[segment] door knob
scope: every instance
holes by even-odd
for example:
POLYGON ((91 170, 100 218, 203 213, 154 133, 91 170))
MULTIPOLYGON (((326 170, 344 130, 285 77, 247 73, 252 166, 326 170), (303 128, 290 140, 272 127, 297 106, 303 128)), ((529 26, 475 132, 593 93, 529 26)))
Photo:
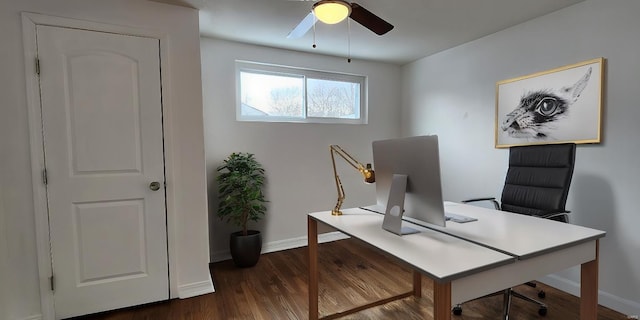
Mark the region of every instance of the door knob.
POLYGON ((151 182, 149 186, 150 190, 155 191, 159 190, 160 188, 160 182, 154 181, 155 182, 151 182))

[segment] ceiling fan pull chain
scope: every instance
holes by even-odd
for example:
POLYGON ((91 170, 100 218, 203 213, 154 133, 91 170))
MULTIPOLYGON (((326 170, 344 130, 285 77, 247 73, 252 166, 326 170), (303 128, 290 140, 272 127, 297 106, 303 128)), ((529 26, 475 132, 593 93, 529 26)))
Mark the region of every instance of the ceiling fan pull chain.
POLYGON ((347 62, 350 63, 351 63, 350 46, 350 32, 351 30, 350 25, 350 21, 351 20, 347 19, 348 29, 348 57, 347 62))
MULTIPOLYGON (((312 48, 316 49, 316 27, 314 22, 313 27, 313 43, 312 48)), ((314 18, 315 20, 315 17, 314 18)))

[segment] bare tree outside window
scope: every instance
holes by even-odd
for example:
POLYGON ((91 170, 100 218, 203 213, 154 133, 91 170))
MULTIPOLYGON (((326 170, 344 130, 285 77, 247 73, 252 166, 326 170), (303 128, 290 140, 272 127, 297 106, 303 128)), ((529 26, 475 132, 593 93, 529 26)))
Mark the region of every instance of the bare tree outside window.
POLYGON ((308 85, 307 91, 308 116, 313 117, 344 118, 355 118, 360 115, 355 111, 359 109, 359 93, 360 91, 358 83, 342 82, 330 80, 308 79, 307 83, 308 85))
POLYGON ((265 116, 302 117, 303 99, 302 90, 304 78, 300 76, 295 76, 268 74, 263 73, 241 72, 241 95, 240 97, 243 108, 240 113, 243 115, 252 115, 261 114, 265 116))
POLYGON ((276 116, 301 117, 303 116, 302 109, 302 90, 298 87, 288 87, 284 88, 278 88, 272 89, 270 93, 271 97, 269 104, 272 110, 271 115, 276 116))

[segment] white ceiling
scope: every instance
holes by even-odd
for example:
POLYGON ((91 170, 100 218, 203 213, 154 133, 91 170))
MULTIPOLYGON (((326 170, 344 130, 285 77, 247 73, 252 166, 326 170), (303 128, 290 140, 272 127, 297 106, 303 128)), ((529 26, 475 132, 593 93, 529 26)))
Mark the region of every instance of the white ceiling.
POLYGON ((287 34, 309 13, 313 1, 295 0, 154 0, 158 1, 200 8, 200 29, 203 36, 281 48, 347 57, 350 51, 351 58, 373 60, 403 64, 496 32, 531 19, 585 0, 358 0, 354 1, 394 25, 394 29, 383 36, 379 36, 351 20, 349 38, 347 21, 332 25, 316 24, 315 38, 316 48, 312 48, 314 35, 312 30, 300 39, 286 39, 287 34))

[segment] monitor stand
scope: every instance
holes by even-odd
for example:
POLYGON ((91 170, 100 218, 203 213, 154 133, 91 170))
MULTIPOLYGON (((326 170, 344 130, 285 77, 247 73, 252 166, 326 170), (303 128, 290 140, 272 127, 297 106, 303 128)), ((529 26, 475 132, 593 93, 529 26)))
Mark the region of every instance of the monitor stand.
POLYGON ((402 227, 402 218, 404 210, 404 202, 408 175, 394 174, 392 178, 392 181, 384 217, 382 228, 387 231, 391 232, 398 235, 404 235, 418 233, 421 231, 408 227, 402 227))

